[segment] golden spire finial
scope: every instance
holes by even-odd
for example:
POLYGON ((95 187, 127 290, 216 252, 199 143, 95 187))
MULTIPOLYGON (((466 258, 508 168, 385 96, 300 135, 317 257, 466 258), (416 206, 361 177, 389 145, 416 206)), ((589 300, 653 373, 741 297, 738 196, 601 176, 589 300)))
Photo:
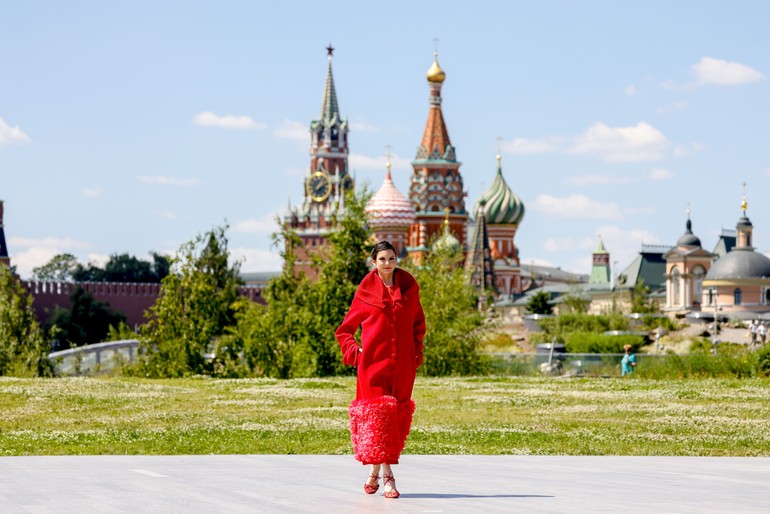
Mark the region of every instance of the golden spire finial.
POLYGON ((743 195, 741 204, 741 208, 743 212, 744 216, 745 216, 748 205, 746 198, 746 184, 745 180, 742 184, 743 190, 743 195))
POLYGON ((438 52, 437 48, 438 42, 438 38, 434 38, 434 62, 429 69, 426 76, 429 82, 437 83, 441 83, 445 80, 446 76, 445 72, 441 68, 438 63, 438 52))
POLYGON ((447 229, 449 226, 449 215, 451 211, 452 210, 448 207, 445 207, 444 209, 445 217, 443 223, 443 224, 447 229))

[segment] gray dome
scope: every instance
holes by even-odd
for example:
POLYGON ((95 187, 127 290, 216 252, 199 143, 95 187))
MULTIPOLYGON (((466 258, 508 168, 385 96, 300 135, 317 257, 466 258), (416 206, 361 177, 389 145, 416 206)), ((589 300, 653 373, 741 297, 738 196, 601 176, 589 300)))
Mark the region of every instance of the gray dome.
POLYGON ((760 253, 755 252, 752 248, 735 248, 715 262, 711 267, 705 276, 705 280, 722 280, 755 278, 770 278, 770 258, 760 253))
POLYGON ((684 234, 677 240, 677 246, 684 246, 701 247, 701 242, 699 238, 692 233, 692 224, 690 219, 688 219, 686 225, 686 230, 684 234))

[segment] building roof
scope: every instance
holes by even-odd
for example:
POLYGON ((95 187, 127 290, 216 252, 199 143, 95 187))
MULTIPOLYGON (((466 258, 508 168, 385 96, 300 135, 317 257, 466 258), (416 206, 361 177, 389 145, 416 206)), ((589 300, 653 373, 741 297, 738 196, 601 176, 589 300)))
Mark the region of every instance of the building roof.
POLYGON ((720 258, 725 255, 733 249, 736 243, 736 238, 737 234, 735 230, 722 229, 719 239, 716 244, 712 253, 716 258, 720 258))
POLYGON ((366 207, 366 211, 368 215, 370 227, 375 228, 393 227, 394 228, 408 228, 414 223, 416 216, 415 210, 412 205, 404 195, 398 191, 391 178, 390 167, 390 161, 387 165, 388 170, 384 181, 382 185, 375 195, 371 198, 366 207))
POLYGON ((643 245, 639 254, 625 270, 621 274, 618 281, 621 288, 633 288, 640 280, 653 291, 657 289, 665 287, 665 274, 666 262, 664 258, 664 253, 669 250, 669 247, 663 246, 643 245))
POLYGON ((323 97, 320 115, 320 121, 324 122, 326 125, 330 125, 336 116, 337 120, 341 118, 332 71, 332 55, 333 49, 331 46, 327 49, 329 53, 328 58, 328 67, 325 87, 323 97))
POLYGON ((497 158, 498 162, 497 173, 491 185, 481 196, 477 202, 473 212, 477 212, 479 207, 483 205, 484 214, 488 224, 492 225, 513 224, 518 225, 524 217, 525 211, 524 204, 520 199, 511 189, 505 180, 502 174, 501 163, 501 156, 498 154, 497 158))
POLYGON ((677 240, 677 246, 682 247, 701 247, 701 242, 699 238, 693 234, 692 229, 692 224, 689 215, 686 224, 686 230, 684 234, 677 240))
POLYGON ((747 247, 734 248, 728 253, 719 259, 712 265, 704 278, 706 280, 727 280, 761 278, 770 278, 770 258, 761 253, 755 252, 753 248, 747 247))

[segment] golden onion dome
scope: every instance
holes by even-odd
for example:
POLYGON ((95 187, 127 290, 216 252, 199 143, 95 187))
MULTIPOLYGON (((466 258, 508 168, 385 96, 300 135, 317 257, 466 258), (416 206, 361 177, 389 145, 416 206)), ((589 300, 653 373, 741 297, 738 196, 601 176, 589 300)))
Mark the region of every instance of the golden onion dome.
POLYGON ((441 83, 445 80, 446 76, 445 72, 441 68, 438 63, 437 56, 437 52, 434 52, 434 62, 429 69, 426 75, 428 82, 441 83))

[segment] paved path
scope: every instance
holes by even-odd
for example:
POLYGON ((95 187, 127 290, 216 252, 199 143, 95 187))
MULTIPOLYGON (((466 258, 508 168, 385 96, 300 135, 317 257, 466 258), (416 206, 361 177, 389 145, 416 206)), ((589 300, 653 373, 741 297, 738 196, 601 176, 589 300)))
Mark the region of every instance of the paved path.
POLYGON ((668 513, 737 513, 770 511, 770 458, 604 457, 468 456, 405 456, 395 470, 402 497, 396 501, 383 498, 382 489, 374 496, 364 495, 362 487, 367 471, 349 456, 170 456, 0 457, 0 513, 163 513, 368 513, 378 512, 439 513, 558 513, 627 512, 668 513))

